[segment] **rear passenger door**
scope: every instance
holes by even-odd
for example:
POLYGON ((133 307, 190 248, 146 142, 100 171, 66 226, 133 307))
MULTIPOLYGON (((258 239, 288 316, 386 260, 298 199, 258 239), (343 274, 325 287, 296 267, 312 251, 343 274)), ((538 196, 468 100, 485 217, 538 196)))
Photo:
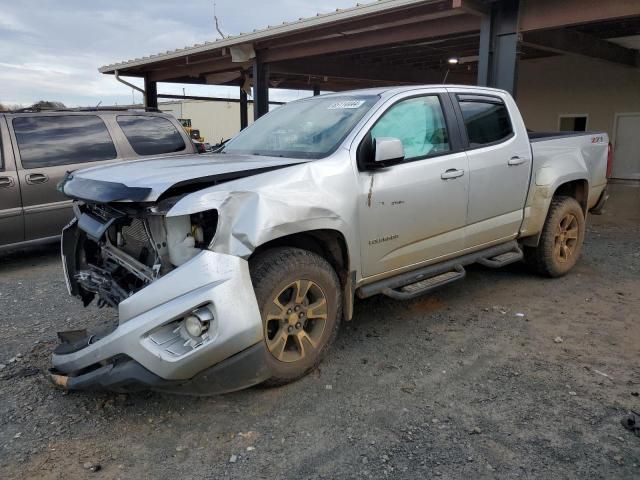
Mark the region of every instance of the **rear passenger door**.
POLYGON ((32 240, 60 235, 62 227, 72 218, 71 201, 57 190, 57 186, 67 172, 95 165, 95 163, 113 160, 118 157, 114 144, 103 120, 96 115, 51 114, 19 114, 11 118, 18 171, 24 211, 25 239, 32 240))
POLYGON ((469 186, 469 199, 465 231, 466 243, 465 248, 479 247, 514 238, 518 233, 523 217, 523 211, 531 173, 532 157, 528 136, 516 105, 510 97, 500 92, 481 94, 455 91, 452 97, 462 124, 463 141, 466 145, 470 173, 469 186))
POLYGON ((18 176, 16 171, 7 128, 4 116, 0 116, 0 247, 9 244, 21 242, 24 240, 24 226, 23 215, 18 176))
POLYGON ((133 151, 135 156, 168 155, 183 153, 194 153, 193 147, 185 141, 186 135, 181 127, 182 135, 175 124, 168 119, 160 116, 148 115, 122 114, 116 116, 116 123, 122 131, 133 151))

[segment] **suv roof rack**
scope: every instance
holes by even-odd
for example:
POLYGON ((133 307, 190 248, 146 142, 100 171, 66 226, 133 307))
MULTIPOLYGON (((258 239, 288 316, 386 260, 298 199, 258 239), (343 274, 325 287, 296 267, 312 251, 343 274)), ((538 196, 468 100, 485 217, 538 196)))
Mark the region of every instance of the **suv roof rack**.
POLYGON ((115 106, 109 107, 101 107, 85 107, 63 108, 58 109, 52 108, 28 107, 22 108, 17 110, 2 112, 11 114, 18 113, 29 113, 52 112, 84 112, 107 111, 138 111, 162 113, 158 108, 150 107, 119 107, 115 106))

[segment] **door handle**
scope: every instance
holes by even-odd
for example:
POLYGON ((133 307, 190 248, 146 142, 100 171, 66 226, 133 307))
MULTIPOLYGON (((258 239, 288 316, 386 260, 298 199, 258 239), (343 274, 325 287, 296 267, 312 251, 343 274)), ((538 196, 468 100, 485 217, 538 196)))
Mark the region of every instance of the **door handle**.
POLYGON ((460 177, 464 175, 464 170, 460 169, 449 169, 447 170, 441 174, 441 179, 445 180, 452 179, 460 177))
POLYGON ((38 173, 32 173, 34 174, 30 174, 26 175, 25 179, 27 184, 40 184, 45 183, 48 181, 48 177, 46 174, 38 173))
POLYGON ((518 156, 514 156, 508 161, 508 165, 511 166, 515 166, 520 165, 526 162, 527 159, 518 156))
POLYGON ((0 177, 0 187, 10 187, 14 185, 14 182, 12 178, 10 177, 0 177))

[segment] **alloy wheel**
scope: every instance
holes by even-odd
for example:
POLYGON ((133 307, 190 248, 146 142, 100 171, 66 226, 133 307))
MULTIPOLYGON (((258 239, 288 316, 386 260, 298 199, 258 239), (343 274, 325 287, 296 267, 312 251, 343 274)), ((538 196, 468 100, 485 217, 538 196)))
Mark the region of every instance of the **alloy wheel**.
POLYGON ((557 227, 555 236, 554 255, 557 261, 561 263, 564 263, 570 260, 578 244, 579 228, 578 220, 572 213, 568 213, 562 218, 557 227))
POLYGON ((325 294, 318 284, 312 281, 304 279, 299 279, 289 284, 276 295, 269 306, 264 324, 264 333, 268 351, 278 360, 284 362, 295 362, 303 359, 318 348, 327 323, 327 302, 325 294))

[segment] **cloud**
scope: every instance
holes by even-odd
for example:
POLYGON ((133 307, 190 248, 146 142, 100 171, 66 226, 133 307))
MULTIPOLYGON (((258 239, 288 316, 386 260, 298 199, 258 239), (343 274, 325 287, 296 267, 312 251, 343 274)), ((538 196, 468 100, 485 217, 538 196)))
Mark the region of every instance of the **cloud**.
MULTIPOLYGON (((4 4, 0 13, 0 103, 28 105, 39 100, 61 101, 69 106, 82 106, 131 102, 131 89, 116 82, 113 77, 100 74, 97 70, 99 66, 205 42, 216 37, 213 18, 213 0, 192 0, 188 2, 178 2, 174 0, 113 0, 105 1, 67 0, 22 0, 4 4)), ((305 0, 246 0, 241 4, 235 0, 216 0, 216 7, 221 29, 228 34, 237 34, 292 20, 354 5, 356 0, 331 0, 318 7, 305 0)), ((159 90, 163 93, 182 93, 183 86, 192 95, 237 96, 236 89, 210 86, 161 84, 159 90)), ((299 97, 301 93, 274 90, 271 98, 277 100, 287 100, 299 97)))

